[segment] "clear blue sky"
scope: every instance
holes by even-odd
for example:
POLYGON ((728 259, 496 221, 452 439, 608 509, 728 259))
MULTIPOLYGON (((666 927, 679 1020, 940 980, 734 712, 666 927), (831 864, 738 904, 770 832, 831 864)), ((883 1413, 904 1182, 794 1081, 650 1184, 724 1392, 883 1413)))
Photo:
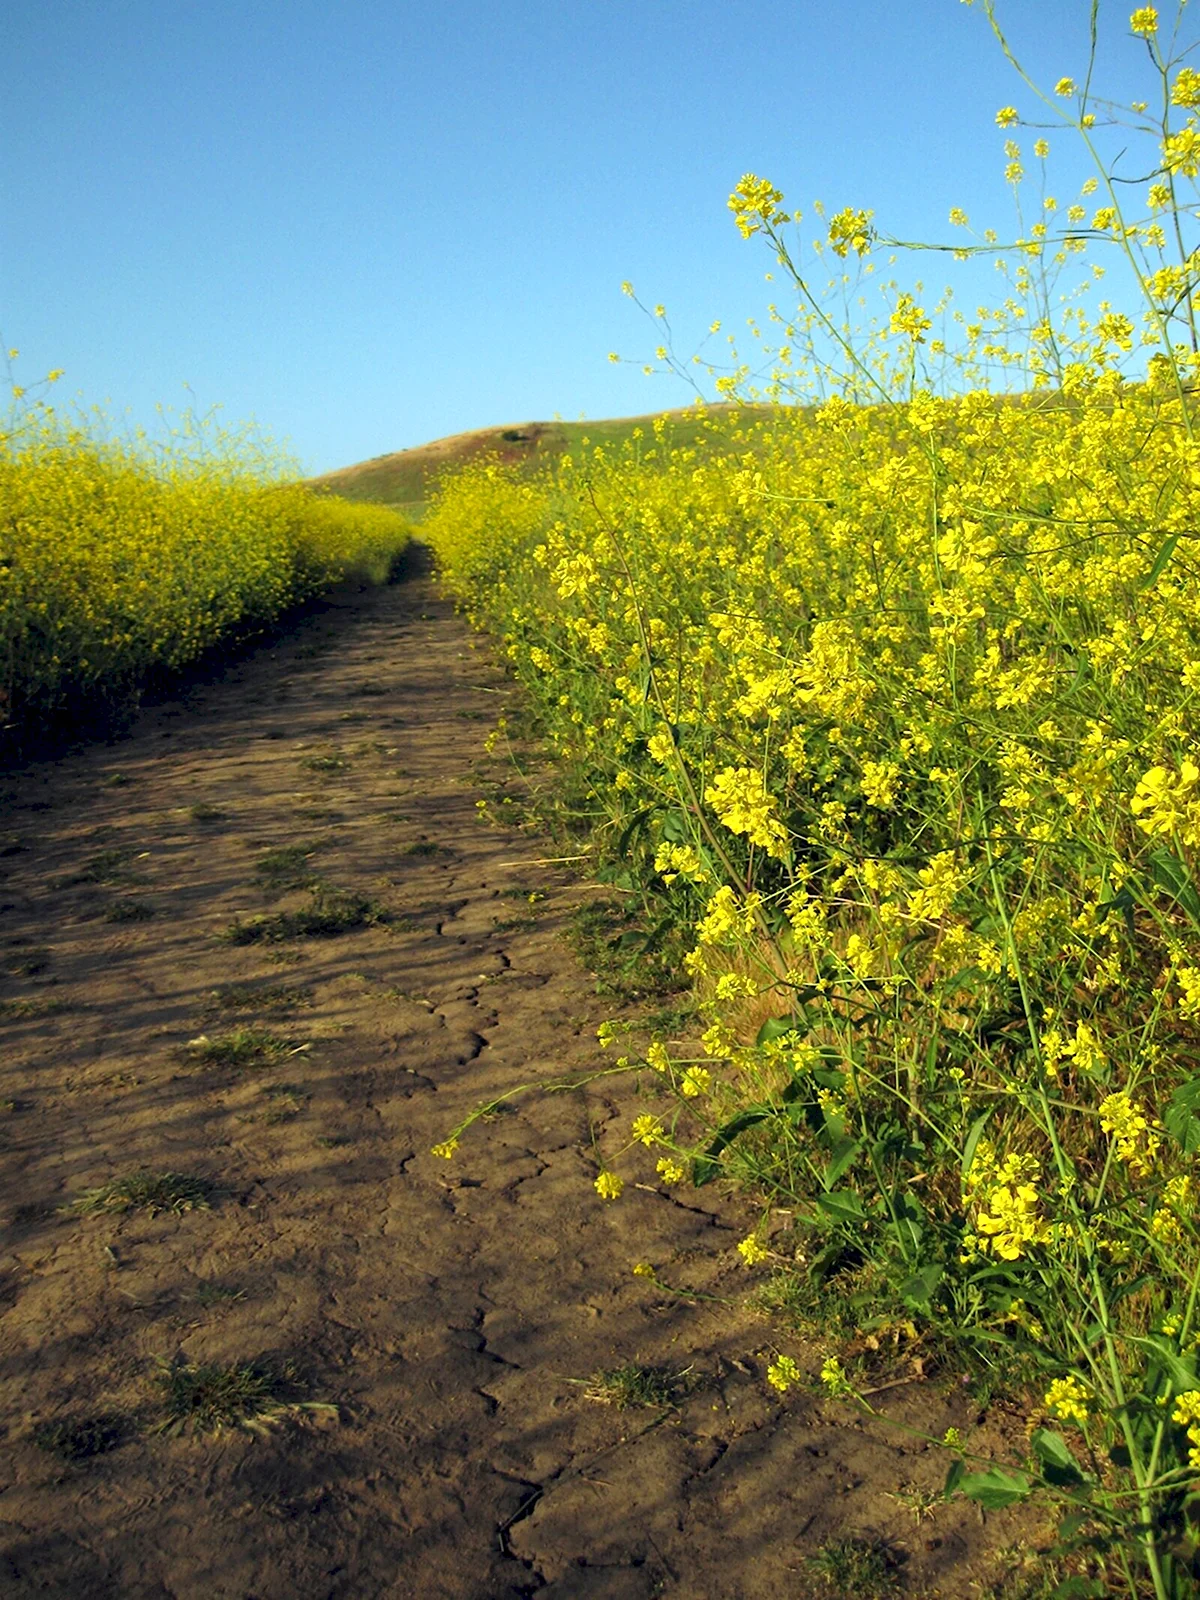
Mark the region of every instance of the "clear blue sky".
MULTIPOLYGON (((682 385, 607 362, 610 349, 641 359, 657 338, 619 288, 629 278, 644 301, 666 303, 680 348, 689 351, 715 317, 734 329, 778 294, 764 250, 739 239, 724 202, 742 172, 768 175, 795 205, 866 206, 897 236, 947 238, 951 205, 1004 229, 1011 219, 996 108, 1033 106, 993 41, 981 10, 945 0, 390 0, 45 0, 6 7, 0 177, 0 334, 20 351, 18 382, 64 367, 59 400, 75 395, 153 424, 156 404, 222 406, 225 420, 257 419, 314 473, 469 428, 540 418, 631 414, 687 402, 682 385)), ((1043 83, 1083 69, 1088 0, 999 0, 1014 40, 1043 83)), ((1101 0, 1107 83, 1134 96, 1141 48, 1127 33, 1129 0, 1101 0)), ((924 265, 927 281, 941 285, 950 269, 924 265)))

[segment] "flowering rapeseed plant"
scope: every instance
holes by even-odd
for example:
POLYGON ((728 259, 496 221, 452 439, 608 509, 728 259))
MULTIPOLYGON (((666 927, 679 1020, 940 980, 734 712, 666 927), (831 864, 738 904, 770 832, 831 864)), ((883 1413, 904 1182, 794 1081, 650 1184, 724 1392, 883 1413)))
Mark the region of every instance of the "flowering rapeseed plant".
MULTIPOLYGON (((1001 303, 972 312, 892 282, 874 326, 856 341, 814 287, 804 261, 834 262, 840 293, 890 243, 868 210, 824 211, 810 246, 779 187, 747 174, 729 199, 741 235, 765 243, 797 304, 771 308, 779 341, 766 394, 748 394, 740 356, 719 380, 740 405, 655 424, 626 448, 598 448, 531 479, 479 462, 440 486, 425 526, 464 605, 501 638, 621 880, 645 905, 647 942, 678 936, 701 1018, 692 1036, 651 1043, 644 1058, 667 1153, 647 1157, 640 1132, 613 1161, 654 1162, 663 1183, 734 1178, 794 1215, 794 1248, 809 1261, 861 1260, 879 1299, 869 1312, 1013 1357, 1044 1376, 1045 1411, 1103 1441, 1124 1487, 1089 1478, 1088 1514, 1118 1545, 1132 1515, 1156 1600, 1171 1594, 1168 1529, 1200 1467, 1185 1393, 1199 1393, 1200 1257, 1192 1166, 1200 1137, 1200 681, 1200 570, 1193 557, 1198 485, 1200 80, 1181 30, 1145 6, 1129 22, 1152 82, 1125 121, 1149 140, 1142 188, 1117 184, 1103 162, 1091 70, 1052 77, 1040 104, 1098 160, 1076 195, 1045 198, 1029 221, 1026 166, 1016 105, 999 110, 1004 165, 1026 218, 1004 250, 1001 303), (1062 292, 1062 273, 1089 267, 1088 252, 1115 252, 1141 288, 1142 309, 1062 292)), ((1033 1474, 1062 1493, 1085 1472, 1052 1428, 1032 1429, 1033 1474)), ((963 1492, 1020 1498, 1035 1479, 966 1474, 963 1492)), ((954 208, 955 247, 998 253, 1002 243, 954 208)), ((781 1391, 798 1378, 781 1356, 767 1377, 781 1391)))

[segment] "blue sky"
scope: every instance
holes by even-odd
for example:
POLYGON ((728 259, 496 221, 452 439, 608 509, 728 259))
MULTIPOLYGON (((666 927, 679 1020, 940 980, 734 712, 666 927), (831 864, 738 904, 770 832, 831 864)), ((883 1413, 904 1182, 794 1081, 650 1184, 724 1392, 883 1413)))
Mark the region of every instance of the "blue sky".
MULTIPOLYGON (((468 428, 543 418, 632 414, 687 402, 679 382, 640 373, 658 338, 619 288, 627 278, 647 303, 665 302, 680 350, 690 351, 714 318, 735 331, 780 293, 763 250, 739 238, 724 202, 744 171, 768 175, 795 205, 866 206, 897 236, 946 239, 952 204, 1005 230, 1011 217, 996 108, 1033 106, 993 41, 980 8, 945 0, 593 0, 255 0, 42 0, 8 8, 0 181, 0 335, 21 352, 15 379, 29 384, 52 366, 67 371, 56 393, 153 425, 156 405, 220 407, 227 422, 254 417, 315 473, 468 428), (610 349, 636 359, 616 368, 610 349)), ((1033 73, 1046 84, 1083 68, 1089 0, 999 0, 999 11, 1033 73)), ((1136 95, 1142 47, 1127 34, 1128 0, 1102 0, 1104 81, 1118 94, 1136 95)), ((951 269, 926 263, 902 267, 940 286, 951 269)), ((1084 170, 1073 152, 1063 165, 1076 186, 1084 170)))

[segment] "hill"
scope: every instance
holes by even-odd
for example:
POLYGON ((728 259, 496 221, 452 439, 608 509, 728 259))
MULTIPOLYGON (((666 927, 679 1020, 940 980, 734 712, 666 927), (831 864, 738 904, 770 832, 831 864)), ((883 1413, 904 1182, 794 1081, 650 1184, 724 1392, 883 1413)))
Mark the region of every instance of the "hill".
MULTIPOLYGON (((464 432, 348 466, 309 480, 312 486, 351 500, 384 504, 419 518, 432 483, 444 472, 456 470, 482 454, 492 454, 508 465, 527 465, 531 471, 563 454, 580 455, 585 446, 622 444, 638 427, 647 428, 659 415, 672 419, 671 438, 676 446, 698 440, 706 424, 692 407, 623 418, 575 422, 526 422, 464 432)), ((709 427, 714 416, 732 420, 757 407, 713 406, 706 411, 709 427)))

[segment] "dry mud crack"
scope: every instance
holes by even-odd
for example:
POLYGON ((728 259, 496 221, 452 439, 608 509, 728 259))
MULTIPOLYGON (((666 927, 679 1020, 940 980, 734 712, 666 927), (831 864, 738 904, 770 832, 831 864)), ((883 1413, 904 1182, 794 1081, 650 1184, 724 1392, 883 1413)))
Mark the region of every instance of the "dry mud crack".
MULTIPOLYGON (((593 1133, 646 1108, 630 1079, 575 1095, 529 1096, 473 1131, 451 1165, 429 1150, 474 1105, 524 1082, 599 1065, 594 1028, 611 1010, 561 936, 586 887, 543 863, 545 842, 477 816, 484 732, 510 690, 502 671, 424 576, 387 590, 336 596, 287 635, 142 716, 128 736, 0 778, 0 1222, 0 1591, 13 1600, 295 1600, 388 1597, 747 1600, 819 1593, 804 1562, 827 1539, 862 1533, 896 1545, 908 1594, 966 1594, 982 1548, 1006 1533, 959 1505, 918 1524, 895 1493, 940 1483, 945 1460, 809 1397, 779 1402, 762 1379, 770 1329, 738 1307, 747 1282, 731 1249, 748 1220, 736 1202, 634 1187, 614 1206, 596 1198, 593 1133), (337 1408, 285 1413, 266 1433, 162 1433, 162 1367, 265 1363, 289 1374, 290 1394, 337 1408), (690 1374, 690 1390, 671 1411, 618 1410, 589 1402, 581 1379, 629 1362, 690 1374), (142 1169, 202 1183, 206 1205, 183 1211, 70 1211, 77 1197, 142 1169), (306 937, 285 921, 317 906, 358 909, 342 932, 306 937), (642 1259, 712 1300, 673 1299, 630 1271, 642 1259)), ((964 1423, 966 1401, 900 1391, 892 1403, 935 1427, 964 1423)))

